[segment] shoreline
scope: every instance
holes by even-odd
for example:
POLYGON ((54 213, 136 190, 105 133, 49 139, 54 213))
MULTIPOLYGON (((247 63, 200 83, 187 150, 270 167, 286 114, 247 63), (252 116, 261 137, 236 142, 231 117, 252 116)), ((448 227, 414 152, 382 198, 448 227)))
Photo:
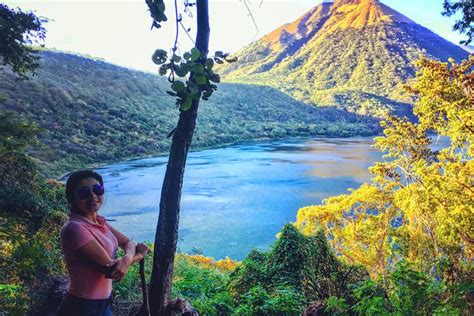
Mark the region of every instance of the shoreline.
MULTIPOLYGON (((354 135, 345 137, 343 136, 328 136, 324 135, 310 136, 292 136, 280 138, 271 138, 267 137, 250 139, 246 140, 241 140, 236 142, 224 143, 215 145, 207 146, 199 146, 195 148, 191 147, 188 153, 203 151, 203 150, 218 149, 231 146, 235 146, 244 144, 248 143, 259 142, 284 141, 285 140, 304 140, 327 139, 334 139, 339 138, 346 139, 358 137, 374 137, 381 136, 381 133, 375 133, 372 135, 354 135)), ((105 162, 106 163, 100 163, 82 168, 85 169, 94 169, 118 163, 122 163, 131 162, 139 160, 151 158, 169 156, 169 151, 166 152, 160 152, 156 154, 136 157, 121 160, 105 162)), ((65 182, 68 176, 73 172, 80 169, 76 169, 63 174, 61 176, 54 179, 60 182, 65 182)))

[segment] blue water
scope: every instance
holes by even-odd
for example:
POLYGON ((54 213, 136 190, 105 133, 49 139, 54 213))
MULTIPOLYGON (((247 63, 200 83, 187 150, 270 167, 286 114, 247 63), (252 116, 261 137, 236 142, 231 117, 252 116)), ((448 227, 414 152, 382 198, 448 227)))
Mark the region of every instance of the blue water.
MULTIPOLYGON (((371 178, 367 168, 380 158, 381 154, 370 146, 373 142, 371 138, 347 138, 343 139, 326 139, 275 141, 260 143, 249 143, 190 153, 187 161, 182 198, 178 249, 186 253, 197 249, 205 255, 219 259, 227 256, 241 261, 252 248, 265 249, 275 240, 275 236, 285 223, 295 221, 298 208, 319 203, 326 197, 346 193, 348 188, 355 188, 371 178)), ((98 169, 104 177, 106 189, 106 202, 100 213, 112 221, 112 225, 137 241, 153 241, 158 217, 160 192, 168 157, 157 157, 114 164, 98 169)))

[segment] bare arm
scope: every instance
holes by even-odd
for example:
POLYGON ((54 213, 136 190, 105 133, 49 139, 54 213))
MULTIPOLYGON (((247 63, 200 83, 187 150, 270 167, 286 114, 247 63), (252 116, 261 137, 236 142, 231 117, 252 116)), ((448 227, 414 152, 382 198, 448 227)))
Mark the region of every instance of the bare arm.
POLYGON ((119 246, 125 251, 125 255, 117 261, 117 264, 114 269, 112 273, 113 279, 117 280, 121 280, 125 276, 127 272, 129 267, 136 262, 140 261, 148 252, 148 247, 143 244, 139 244, 137 249, 137 244, 132 240, 131 240, 119 231, 110 225, 108 225, 109 228, 115 236, 117 238, 119 246), (142 247, 145 246, 146 250, 147 251, 142 247), (136 250, 140 250, 137 252, 136 250))
POLYGON ((132 240, 127 237, 122 233, 110 225, 108 225, 109 228, 115 236, 117 238, 119 246, 124 250, 126 259, 128 261, 132 264, 139 261, 142 257, 138 256, 137 255, 136 250, 137 244, 132 240))

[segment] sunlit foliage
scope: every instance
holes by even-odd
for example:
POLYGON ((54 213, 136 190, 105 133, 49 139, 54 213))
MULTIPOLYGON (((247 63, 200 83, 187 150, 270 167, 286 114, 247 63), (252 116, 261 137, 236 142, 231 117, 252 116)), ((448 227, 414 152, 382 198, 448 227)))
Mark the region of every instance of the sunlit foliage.
MULTIPOLYGON (((208 315, 230 315, 234 307, 231 297, 226 287, 230 273, 239 264, 228 258, 217 261, 212 258, 206 257, 199 255, 190 255, 178 253, 175 260, 173 282, 173 297, 184 297, 191 302, 192 306, 198 310, 201 314, 208 315)), ((114 284, 114 290, 115 302, 114 309, 116 313, 122 313, 130 308, 131 305, 139 306, 142 299, 138 265, 133 265, 129 270, 128 274, 121 282, 114 284)), ((145 272, 148 277, 151 272, 152 259, 149 257, 146 259, 145 272)))
POLYGON ((35 163, 26 153, 28 146, 35 141, 37 127, 10 114, 0 113, 0 237, 0 268, 2 272, 0 278, 0 310, 15 314, 23 314, 29 309, 33 308, 43 297, 48 286, 48 276, 62 274, 65 270, 59 246, 59 231, 66 218, 65 212, 66 208, 63 185, 55 181, 46 180, 39 175, 35 163))
POLYGON ((397 261, 406 258, 418 269, 441 276, 449 283, 469 272, 468 260, 472 259, 474 238, 472 234, 474 226, 474 164, 472 160, 474 149, 474 98, 473 94, 474 80, 473 68, 474 57, 457 65, 452 59, 448 64, 421 58, 416 81, 407 89, 418 97, 413 111, 418 119, 417 123, 389 116, 384 122, 384 136, 375 138, 375 146, 385 153, 385 161, 376 163, 371 169, 374 176, 373 182, 364 184, 350 194, 329 198, 321 205, 302 208, 298 213, 297 226, 308 235, 321 228, 328 233, 333 246, 347 261, 364 264, 372 275, 386 274, 397 261), (436 143, 438 137, 449 137, 449 145, 443 147, 436 143))

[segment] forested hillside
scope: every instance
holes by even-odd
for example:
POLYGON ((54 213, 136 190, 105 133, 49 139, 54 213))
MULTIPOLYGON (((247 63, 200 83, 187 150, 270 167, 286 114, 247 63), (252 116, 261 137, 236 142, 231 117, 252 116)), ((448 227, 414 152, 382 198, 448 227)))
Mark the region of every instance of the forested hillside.
MULTIPOLYGON (((418 123, 394 117, 386 119, 382 137, 376 138, 376 147, 385 153, 387 157, 370 168, 375 178, 347 194, 329 198, 322 205, 304 207, 299 210, 296 223, 285 225, 278 235, 278 240, 265 252, 252 250, 242 262, 235 262, 228 258, 218 261, 201 256, 178 255, 175 261, 172 298, 184 296, 201 315, 378 315, 473 315, 473 239, 474 206, 472 183, 474 168, 472 157, 474 136, 472 104, 474 58, 460 64, 444 64, 426 59, 419 62, 420 71, 411 89, 418 97, 414 110, 418 123), (434 130, 438 135, 451 138, 452 142, 435 150, 430 146, 434 130)), ((60 275, 66 273, 60 250, 59 238, 61 227, 67 218, 64 184, 42 178, 25 150, 35 136, 35 129, 8 116, 0 119, 0 129, 5 137, 0 137, 0 212, 2 217, 3 257, 0 263, 0 307, 10 315, 22 315, 34 312, 44 316, 46 308, 56 308, 46 303, 48 291, 60 275)), ((113 315, 128 315, 141 305, 140 278, 136 264, 123 280, 114 284, 113 315)), ((146 262, 146 275, 150 275, 152 261, 149 257, 146 262)))
MULTIPOLYGON (((39 125, 42 131, 39 144, 32 147, 31 154, 37 161, 42 172, 50 176, 58 176, 63 173, 77 168, 137 157, 149 156, 167 152, 170 141, 166 136, 175 126, 178 115, 174 99, 166 94, 169 84, 165 78, 69 54, 45 51, 41 53, 41 67, 35 77, 27 81, 18 81, 15 76, 6 70, 0 73, 0 94, 6 97, 6 101, 0 102, 0 109, 19 114, 21 118, 39 125)), ((226 144, 239 141, 263 138, 278 138, 290 136, 345 136, 374 134, 379 129, 376 120, 335 109, 317 109, 298 101, 271 87, 237 84, 220 84, 218 93, 209 101, 204 102, 201 108, 193 147, 198 148, 226 144)))
POLYGON ((467 58, 468 52, 448 41, 377 0, 337 0, 333 2, 325 2, 315 7, 294 22, 284 25, 237 52, 238 62, 231 64, 223 65, 220 69, 226 81, 251 83, 271 85, 300 100, 318 105, 331 105, 365 115, 381 116, 387 110, 400 115, 407 115, 411 113, 412 97, 404 91, 404 87, 415 74, 415 63, 422 55, 444 61, 451 57, 458 61, 467 58))

